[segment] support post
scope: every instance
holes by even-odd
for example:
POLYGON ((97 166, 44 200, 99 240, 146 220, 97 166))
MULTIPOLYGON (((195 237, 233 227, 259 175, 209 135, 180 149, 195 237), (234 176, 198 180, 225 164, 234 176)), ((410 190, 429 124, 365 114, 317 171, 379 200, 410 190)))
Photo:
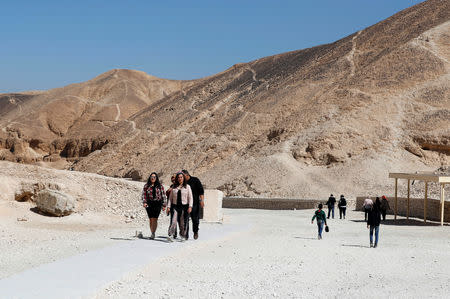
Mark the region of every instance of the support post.
POLYGON ((407 219, 409 219, 410 209, 410 179, 408 179, 407 195, 407 219))
POLYGON ((425 190, 424 207, 424 223, 426 223, 427 219, 427 199, 428 195, 427 197, 428 189, 428 183, 426 180, 425 185, 425 190))
POLYGON ((398 203, 398 195, 397 197, 398 191, 398 178, 395 178, 395 198, 394 219, 395 220, 397 219, 398 203))
POLYGON ((444 184, 440 184, 440 189, 441 193, 440 191, 441 203, 441 226, 443 225, 444 219, 444 205, 445 197, 444 188, 444 184))

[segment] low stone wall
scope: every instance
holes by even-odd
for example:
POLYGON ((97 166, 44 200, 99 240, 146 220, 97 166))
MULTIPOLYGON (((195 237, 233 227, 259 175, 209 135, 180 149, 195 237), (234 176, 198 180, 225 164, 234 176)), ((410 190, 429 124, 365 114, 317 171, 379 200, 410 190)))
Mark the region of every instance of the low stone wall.
POLYGON ((310 209, 317 208, 318 204, 321 203, 325 204, 326 201, 322 200, 306 199, 297 199, 275 198, 256 198, 234 197, 223 197, 222 208, 243 209, 256 209, 277 210, 310 209))
MULTIPOLYGON (((410 198, 410 217, 413 217, 423 219, 424 215, 424 198, 410 198)), ((432 199, 428 198, 427 203, 427 220, 440 221, 440 201, 436 199, 432 199)), ((407 208, 407 198, 402 197, 398 197, 398 203, 397 214, 401 216, 406 216, 407 208)), ((450 222, 450 202, 446 201, 444 205, 444 222, 450 222)), ((356 202, 356 206, 355 210, 359 210, 363 211, 363 207, 364 200, 368 197, 357 197, 356 202)), ((388 212, 388 214, 394 215, 395 203, 395 197, 388 197, 390 208, 391 208, 388 212)), ((371 198, 375 203, 375 197, 370 197, 371 198)))

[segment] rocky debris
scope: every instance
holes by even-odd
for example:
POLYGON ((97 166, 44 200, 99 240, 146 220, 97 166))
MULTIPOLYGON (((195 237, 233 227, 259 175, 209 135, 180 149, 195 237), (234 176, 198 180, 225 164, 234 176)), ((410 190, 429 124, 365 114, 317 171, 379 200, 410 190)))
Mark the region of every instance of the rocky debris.
POLYGON ((16 219, 18 220, 16 221, 21 222, 28 221, 28 218, 24 217, 20 217, 16 219))
POLYGON ((132 181, 120 178, 112 178, 99 175, 73 171, 62 170, 58 170, 31 165, 0 161, 0 200, 13 200, 26 192, 30 196, 31 201, 35 201, 36 195, 43 190, 56 190, 68 195, 76 200, 75 211, 80 214, 86 212, 101 213, 113 216, 117 216, 117 219, 128 219, 134 221, 147 221, 147 214, 141 204, 141 194, 144 183, 132 181))
POLYGON ((448 166, 442 166, 437 169, 434 173, 436 174, 445 175, 450 175, 450 165, 446 165, 448 166))
POLYGON ((31 201, 33 196, 35 195, 35 189, 33 185, 29 184, 22 183, 19 190, 17 190, 14 197, 15 197, 15 200, 20 202, 31 201))
POLYGON ((124 175, 124 178, 130 178, 134 181, 142 181, 142 172, 139 170, 132 168, 124 175))
POLYGON ((71 196, 62 192, 54 190, 42 190, 36 195, 35 202, 39 210, 45 214, 49 214, 53 216, 66 216, 71 214, 75 209, 75 199, 71 196))

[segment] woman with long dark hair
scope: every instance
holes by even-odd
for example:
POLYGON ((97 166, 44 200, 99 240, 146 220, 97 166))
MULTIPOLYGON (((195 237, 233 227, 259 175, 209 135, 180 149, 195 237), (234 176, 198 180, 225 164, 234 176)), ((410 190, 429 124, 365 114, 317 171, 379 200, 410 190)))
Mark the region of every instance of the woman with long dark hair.
MULTIPOLYGON (((171 184, 169 188, 166 192, 167 199, 169 200, 171 192, 172 192, 173 188, 177 187, 176 186, 175 182, 176 178, 176 173, 173 173, 171 177, 171 184)), ((167 209, 167 215, 170 215, 170 222, 168 230, 170 231, 170 228, 172 223, 174 211, 173 209, 171 210, 167 209)), ((177 231, 176 226, 175 224, 175 229, 172 235, 172 236, 175 240, 177 236, 177 231)))
POLYGON ((172 241, 172 237, 176 229, 176 226, 178 222, 180 237, 185 240, 187 239, 187 233, 189 229, 189 214, 191 213, 193 204, 193 198, 192 191, 190 187, 185 180, 182 172, 178 172, 176 176, 175 185, 169 197, 167 209, 174 212, 172 218, 171 224, 169 228, 169 241, 172 241))
POLYGON ((143 205, 147 212, 149 219, 150 228, 151 234, 150 239, 154 239, 157 227, 157 223, 161 210, 161 208, 165 209, 166 201, 166 194, 163 187, 160 182, 158 176, 156 172, 152 172, 149 177, 146 184, 144 186, 142 194, 142 199, 143 205))
POLYGON ((381 221, 381 214, 380 209, 381 203, 378 197, 377 196, 376 200, 375 204, 374 204, 369 212, 368 217, 367 224, 367 228, 370 229, 370 247, 376 248, 378 246, 379 236, 379 229, 381 221), (375 243, 373 243, 373 235, 375 232, 375 243))

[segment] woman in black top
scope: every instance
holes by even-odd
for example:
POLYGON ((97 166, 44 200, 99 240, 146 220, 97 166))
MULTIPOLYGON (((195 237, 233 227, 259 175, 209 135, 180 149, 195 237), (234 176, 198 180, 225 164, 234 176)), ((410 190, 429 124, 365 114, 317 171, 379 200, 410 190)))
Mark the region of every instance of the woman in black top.
POLYGON ((368 214, 367 227, 368 228, 370 228, 370 247, 372 247, 376 248, 378 243, 379 233, 379 228, 381 221, 381 214, 380 209, 381 203, 379 199, 380 198, 376 198, 376 202, 375 203, 370 210, 368 214), (373 243, 373 234, 375 231, 375 243, 373 243))
POLYGON ((147 183, 144 186, 142 194, 142 203, 148 214, 151 233, 150 239, 154 239, 157 227, 157 223, 162 207, 165 211, 166 199, 166 195, 163 187, 160 183, 158 176, 155 172, 152 172, 148 179, 147 183))

